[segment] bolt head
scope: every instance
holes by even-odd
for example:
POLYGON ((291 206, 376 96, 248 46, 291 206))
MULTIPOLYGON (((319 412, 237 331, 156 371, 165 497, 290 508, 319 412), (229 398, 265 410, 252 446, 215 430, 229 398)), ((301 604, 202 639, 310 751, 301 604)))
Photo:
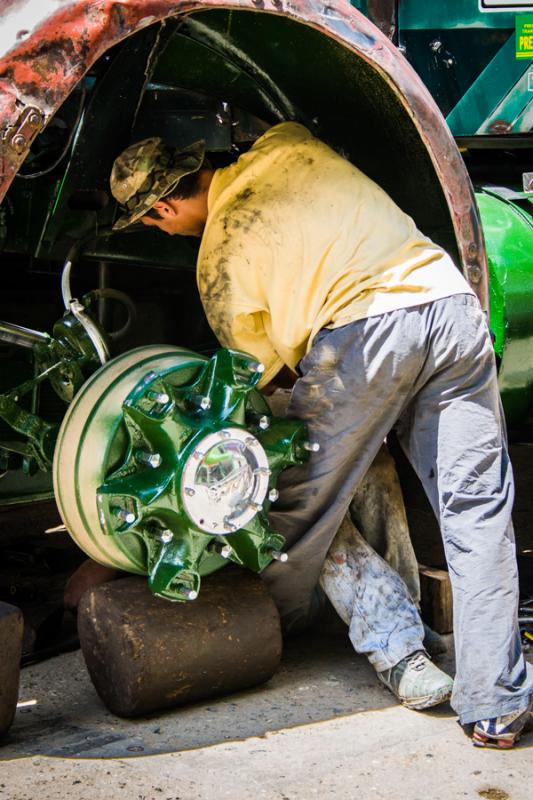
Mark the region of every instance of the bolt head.
POLYGON ((159 453, 139 452, 136 457, 139 462, 143 463, 152 468, 158 468, 162 462, 162 458, 159 453))
POLYGON ((304 442, 303 447, 306 450, 310 452, 319 452, 320 448, 320 444, 317 442, 304 442))
POLYGON ((275 502, 278 500, 279 496, 279 492, 275 489, 271 489, 268 494, 268 498, 270 502, 275 502))
POLYGON ((22 153, 22 152, 26 146, 27 142, 25 137, 21 134, 16 134, 13 138, 11 143, 14 150, 18 153, 22 153))
POLYGON ((174 536, 173 532, 167 529, 163 531, 162 532, 160 536, 161 541, 166 544, 167 543, 171 542, 173 540, 174 536))
POLYGON ((249 370, 254 373, 258 373, 260 374, 264 373, 265 369, 265 365, 260 362, 249 362, 248 367, 249 370))
POLYGON ((267 430, 270 426, 270 421, 268 416, 264 415, 259 419, 259 428, 263 430, 267 430))
POLYGON ((478 284, 481 280, 482 276, 482 272, 481 268, 477 265, 469 265, 467 268, 467 274, 470 282, 474 284, 478 284))

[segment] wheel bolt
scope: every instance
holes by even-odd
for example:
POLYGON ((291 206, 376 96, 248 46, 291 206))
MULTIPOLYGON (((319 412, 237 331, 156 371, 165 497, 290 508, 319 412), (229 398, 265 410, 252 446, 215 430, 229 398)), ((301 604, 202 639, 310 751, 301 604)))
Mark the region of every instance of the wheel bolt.
POLYGON ((152 468, 156 468, 160 466, 162 462, 162 458, 160 454, 156 453, 152 453, 144 451, 139 451, 136 455, 136 460, 141 463, 143 463, 152 468))
POLYGON ((192 394, 188 399, 191 404, 192 405, 204 411, 210 409, 212 404, 211 398, 207 396, 201 396, 197 394, 192 394))
POLYGON ((132 524, 136 518, 134 513, 125 509, 118 507, 112 509, 115 516, 128 524, 132 524))
POLYGON ((260 362, 249 362, 248 367, 248 368, 250 372, 262 374, 265 370, 265 365, 260 362))
POLYGON ((170 397, 167 393, 161 392, 156 392, 151 390, 147 394, 148 398, 156 402, 155 403, 163 405, 168 403, 170 401, 170 397))
POLYGON ((187 600, 192 600, 190 601, 197 599, 198 595, 198 591, 187 589, 189 588, 183 585, 178 588, 179 593, 186 597, 187 600))
POLYGON ((275 550, 271 550, 269 554, 275 560, 280 562, 285 563, 287 562, 289 557, 287 553, 285 552, 275 550))
POLYGON ((258 424, 259 428, 263 430, 267 430, 270 426, 270 420, 268 416, 264 415, 259 418, 258 424))
POLYGON ((174 536, 173 532, 168 529, 166 529, 161 532, 160 537, 161 541, 166 544, 167 543, 171 542, 173 540, 174 536))
POLYGON ((268 494, 268 498, 270 502, 275 502, 277 501, 279 497, 279 493, 277 489, 271 489, 268 494))
POLYGON ((320 449, 320 444, 317 442, 304 442, 303 445, 304 450, 311 452, 318 452, 320 449))

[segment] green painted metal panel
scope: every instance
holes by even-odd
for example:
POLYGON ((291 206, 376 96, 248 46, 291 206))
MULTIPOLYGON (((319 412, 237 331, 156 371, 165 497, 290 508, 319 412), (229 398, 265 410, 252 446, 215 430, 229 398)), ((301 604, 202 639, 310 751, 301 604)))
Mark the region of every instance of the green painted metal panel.
MULTIPOLYGON (((455 136, 498 135, 530 133, 533 123, 533 61, 517 57, 518 42, 530 43, 524 39, 525 23, 533 14, 520 13, 515 7, 501 3, 498 8, 484 9, 471 0, 453 0, 444 4, 429 4, 419 0, 403 0, 399 4, 399 41, 407 57, 424 81, 435 98, 455 136)), ((519 4, 523 12, 533 11, 533 3, 519 4)))
POLYGON ((467 135, 471 133, 511 132, 517 119, 521 117, 533 97, 533 93, 528 93, 528 78, 529 66, 514 59, 515 41, 511 36, 447 117, 447 122, 455 135, 467 135), (508 125, 508 129, 503 131, 503 122, 508 125), (493 127, 501 124, 500 130, 493 127))
POLYGON ((486 240, 489 266, 490 286, 490 325, 495 338, 495 350, 501 361, 499 376, 500 390, 508 423, 512 426, 521 425, 533 403, 533 291, 533 206, 525 195, 515 194, 513 200, 498 196, 488 188, 476 195, 486 240))
POLYGON ((399 4, 399 19, 400 27, 407 30, 436 29, 481 28, 515 28, 515 13, 495 11, 480 11, 477 0, 446 0, 446 2, 430 3, 425 0, 402 0, 399 4))

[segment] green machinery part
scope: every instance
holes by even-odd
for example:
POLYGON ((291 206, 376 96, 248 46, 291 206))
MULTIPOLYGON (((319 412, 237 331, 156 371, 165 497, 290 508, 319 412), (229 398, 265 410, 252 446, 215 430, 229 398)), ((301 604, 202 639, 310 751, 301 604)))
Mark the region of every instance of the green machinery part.
POLYGON ((0 395, 0 417, 19 437, 15 439, 0 440, 0 456, 9 456, 12 452, 24 457, 25 471, 31 473, 37 468, 47 472, 51 468, 58 426, 41 418, 34 409, 36 393, 40 384, 47 380, 62 401, 69 403, 88 377, 108 356, 106 335, 86 312, 85 303, 90 299, 88 294, 80 304, 76 299, 75 313, 70 309, 55 324, 51 335, 6 322, 0 321, 0 340, 33 350, 34 375, 0 395))
POLYGON ((60 428, 54 458, 53 472, 55 495, 64 524, 79 546, 95 561, 130 572, 147 575, 151 590, 158 595, 178 602, 197 598, 202 577, 231 561, 259 572, 275 559, 285 561, 284 538, 270 529, 266 512, 277 498, 276 483, 280 472, 288 466, 304 462, 317 446, 306 441, 306 430, 302 421, 274 418, 267 403, 256 387, 264 367, 245 353, 222 349, 209 360, 188 350, 166 346, 149 346, 130 351, 108 362, 89 379, 74 398, 60 428))
POLYGON ((495 338, 495 351, 500 360, 499 385, 507 421, 512 428, 524 423, 533 405, 533 269, 533 196, 508 189, 493 186, 486 187, 476 194, 485 236, 489 266, 490 306, 490 326, 495 338))

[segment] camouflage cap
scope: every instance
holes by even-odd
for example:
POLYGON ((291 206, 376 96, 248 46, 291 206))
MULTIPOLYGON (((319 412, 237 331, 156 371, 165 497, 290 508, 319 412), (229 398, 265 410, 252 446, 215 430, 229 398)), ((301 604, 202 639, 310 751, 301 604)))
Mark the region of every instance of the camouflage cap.
POLYGON ((184 148, 177 148, 167 145, 160 137, 153 137, 129 146, 114 162, 110 179, 110 185, 113 196, 126 211, 113 226, 113 230, 119 230, 137 221, 152 208, 156 202, 172 192, 177 186, 181 178, 200 169, 204 159, 205 145, 204 141, 198 141, 184 148))

